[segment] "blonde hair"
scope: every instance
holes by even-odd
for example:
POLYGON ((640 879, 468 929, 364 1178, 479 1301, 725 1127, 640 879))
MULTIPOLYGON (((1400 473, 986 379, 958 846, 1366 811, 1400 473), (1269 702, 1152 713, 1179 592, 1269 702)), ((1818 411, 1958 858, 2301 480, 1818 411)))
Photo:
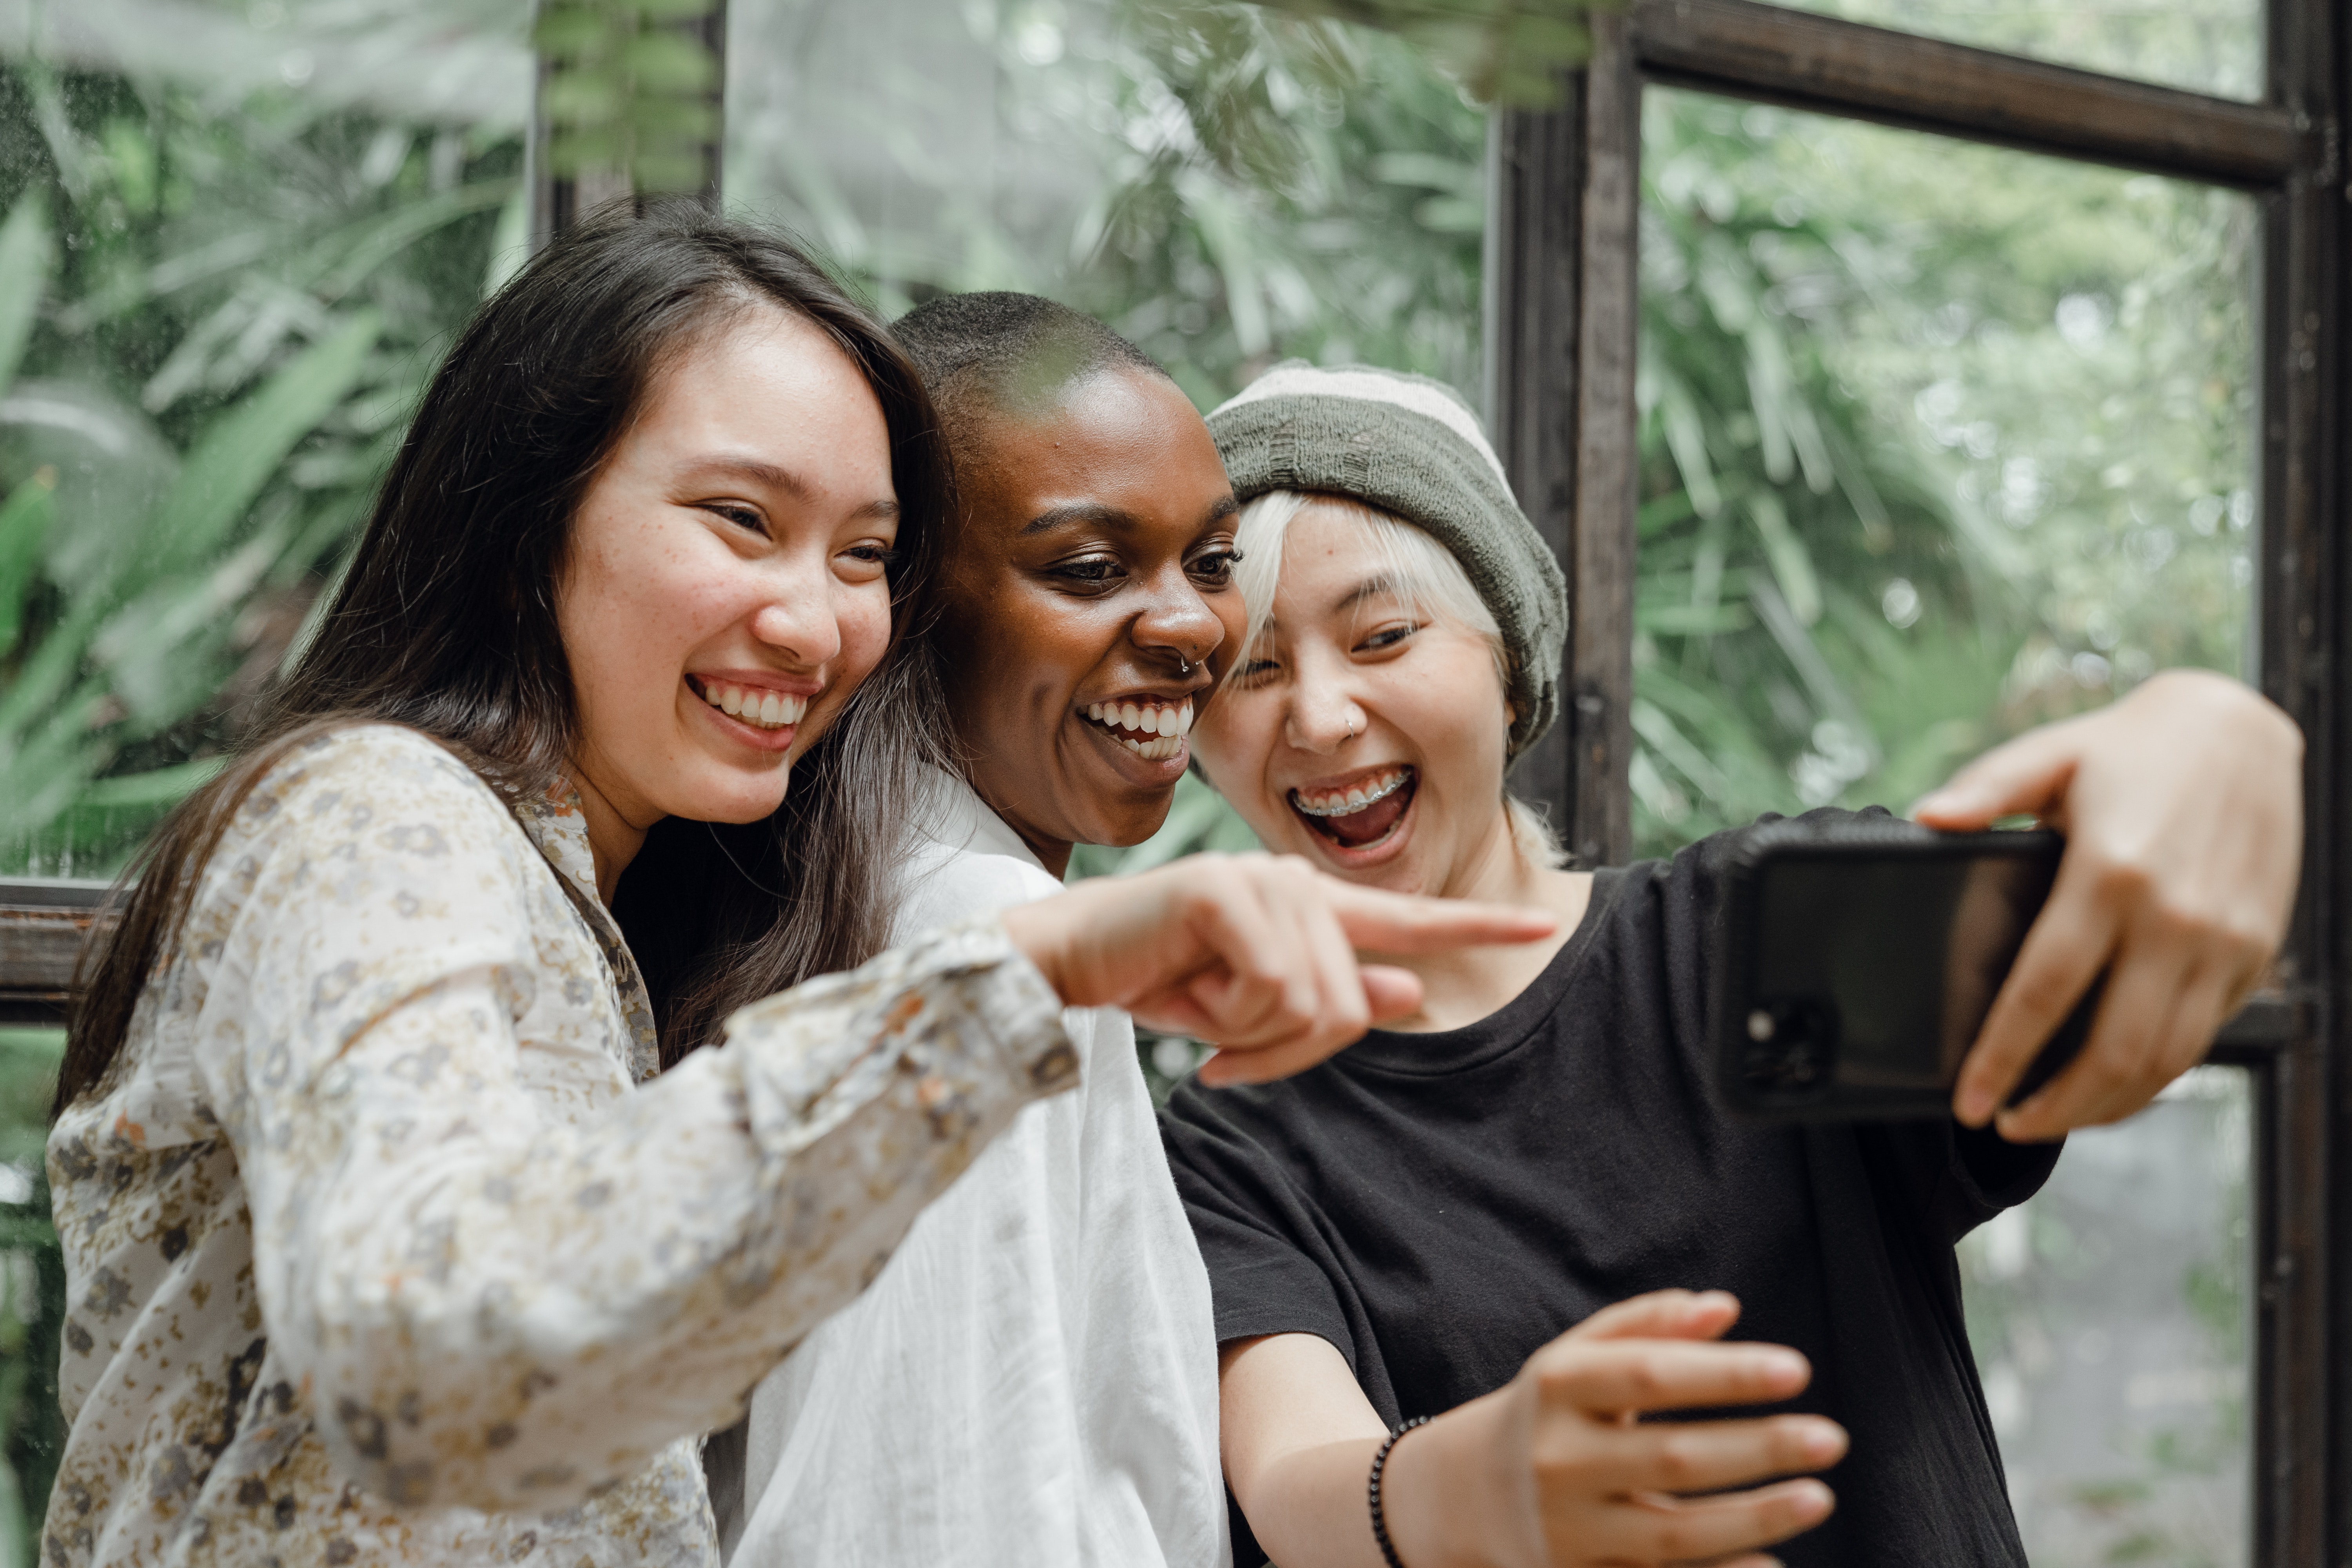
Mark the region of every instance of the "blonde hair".
MULTIPOLYGON (((1254 497, 1243 507, 1236 522, 1235 547, 1242 556, 1234 574, 1247 610, 1242 658, 1235 660, 1225 679, 1246 664, 1272 617, 1288 531, 1294 521, 1310 505, 1319 504, 1363 527, 1368 556, 1409 615, 1431 619, 1486 640, 1491 655, 1500 693, 1507 702, 1513 678, 1512 658, 1496 617, 1454 555, 1427 531, 1386 510, 1350 496, 1276 489, 1254 497)), ((1511 795, 1506 786, 1503 801, 1514 845, 1524 860, 1541 868, 1558 868, 1568 857, 1543 815, 1511 795)))

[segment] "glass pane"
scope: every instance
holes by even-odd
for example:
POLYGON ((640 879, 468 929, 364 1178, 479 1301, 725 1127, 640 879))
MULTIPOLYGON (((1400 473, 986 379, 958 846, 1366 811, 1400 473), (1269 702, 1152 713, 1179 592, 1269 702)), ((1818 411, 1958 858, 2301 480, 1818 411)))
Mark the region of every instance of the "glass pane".
POLYGON ((2264 90, 2265 20, 2262 0, 2173 0, 2161 5, 2067 0, 1777 0, 1799 8, 2092 70, 2229 98, 2257 100, 2264 90))
POLYGON ((2153 1107, 2123 1125, 2074 1134, 2044 1192, 1964 1240, 1960 1251, 1970 1334, 2029 1555, 2038 1568, 2086 1568, 2120 1563, 2196 1568, 2245 1563, 2250 1552, 2248 1411, 2252 1250, 2249 1231, 2250 1085, 2243 1071, 2207 1067, 2180 1080, 2153 1107))
MULTIPOLYGON (((1974 752, 2032 724, 2105 701, 2163 665, 2243 669, 2252 601, 2252 205, 2233 194, 1686 93, 1651 91, 1645 101, 1634 789, 1640 847, 1653 853, 1767 809, 1908 803, 1974 752)), ((1962 1250, 1972 1334, 2030 1556, 2039 1565, 2242 1563, 2248 1552, 2247 1087, 2242 1074, 2213 1068, 2123 1127, 2078 1135, 2042 1195, 1971 1237, 1962 1250)))
POLYGON ((439 346, 524 245, 521 139, 532 88, 529 0, 257 0, 236 7, 200 0, 91 1, 42 9, 0 57, 0 870, 41 875, 108 876, 159 815, 210 771, 317 604, 439 346))
POLYGON ((2247 656, 2252 537, 2250 266, 2256 231, 2251 199, 2232 193, 1688 93, 1646 96, 1640 400, 1643 472, 1633 774, 1638 845, 1649 854, 1767 811, 1830 804, 1904 805, 1979 750, 2034 723, 2105 701, 2160 667, 2192 664, 2241 672, 2247 656))
POLYGON ((1160 359, 1203 407, 1215 404, 1279 357, 1366 361, 1432 374, 1475 395, 1485 116, 1400 38, 1331 23, 1290 21, 1247 7, 1162 7, 1128 0, 735 0, 730 6, 726 188, 730 207, 792 225, 851 268, 892 315, 940 291, 1001 288, 1044 293, 1100 316, 1160 359))

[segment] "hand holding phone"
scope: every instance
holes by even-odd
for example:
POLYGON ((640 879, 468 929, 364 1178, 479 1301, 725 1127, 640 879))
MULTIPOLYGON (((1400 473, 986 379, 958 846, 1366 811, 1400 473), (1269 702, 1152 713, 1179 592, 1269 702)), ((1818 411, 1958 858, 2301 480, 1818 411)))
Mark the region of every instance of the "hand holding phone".
MULTIPOLYGON (((1726 873, 1713 1012, 1718 1090, 1736 1111, 1776 1120, 1941 1118, 1947 1115, 1962 1065, 2057 877, 2065 842, 2051 831, 1943 834, 1888 816, 1766 822, 1746 831, 1726 873)), ((2063 1068, 2082 1047, 2098 1002, 2095 984, 2049 1041, 2013 1093, 2022 1100, 2063 1068)))
POLYGON ((2003 1136, 2023 1142, 2127 1117, 2206 1054, 2219 1027, 2262 980, 2286 937, 2302 852, 2302 735, 2282 711, 2242 683, 2205 671, 2159 673, 2106 709, 2030 731, 1984 755, 1914 809, 1922 824, 1946 830, 1979 830, 2006 814, 2028 813, 2065 835, 2068 849, 2043 917, 2034 926, 1958 1079, 1953 1112, 1969 1126, 1996 1118, 2003 1136), (2074 1067, 2021 1102, 2013 1085, 2096 974, 2108 976, 2097 1020, 2074 1067))

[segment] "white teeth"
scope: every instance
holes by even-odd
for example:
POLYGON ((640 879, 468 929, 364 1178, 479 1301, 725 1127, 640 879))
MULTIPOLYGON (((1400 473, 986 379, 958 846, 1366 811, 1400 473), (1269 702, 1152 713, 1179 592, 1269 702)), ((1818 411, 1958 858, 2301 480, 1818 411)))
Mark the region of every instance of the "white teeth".
POLYGON ((777 728, 798 723, 804 716, 811 702, 809 698, 753 688, 703 683, 699 693, 709 705, 756 727, 777 728))
POLYGON ((1409 770, 1383 773, 1368 788, 1357 786, 1341 793, 1320 793, 1311 796, 1295 789, 1290 797, 1298 808, 1311 816, 1332 816, 1351 815, 1387 797, 1400 788, 1410 775, 1409 770))
POLYGON ((1141 756, 1157 760, 1175 757, 1192 725, 1194 714, 1190 700, 1172 705, 1151 701, 1089 703, 1084 710, 1089 719, 1113 730, 1122 743, 1141 756))

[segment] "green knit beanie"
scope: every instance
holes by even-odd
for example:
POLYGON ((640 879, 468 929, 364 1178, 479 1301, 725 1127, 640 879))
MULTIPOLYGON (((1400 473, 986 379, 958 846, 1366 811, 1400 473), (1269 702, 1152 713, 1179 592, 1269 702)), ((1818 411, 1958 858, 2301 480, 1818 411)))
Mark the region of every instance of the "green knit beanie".
POLYGON ((1567 586, 1557 559, 1519 507, 1473 411, 1451 388, 1427 377, 1359 365, 1318 368, 1300 359, 1279 363, 1206 417, 1239 501, 1278 489, 1334 494, 1364 501, 1423 529, 1454 554, 1496 621, 1509 656, 1514 721, 1509 750, 1515 757, 1548 730, 1555 719, 1568 617, 1567 586))

